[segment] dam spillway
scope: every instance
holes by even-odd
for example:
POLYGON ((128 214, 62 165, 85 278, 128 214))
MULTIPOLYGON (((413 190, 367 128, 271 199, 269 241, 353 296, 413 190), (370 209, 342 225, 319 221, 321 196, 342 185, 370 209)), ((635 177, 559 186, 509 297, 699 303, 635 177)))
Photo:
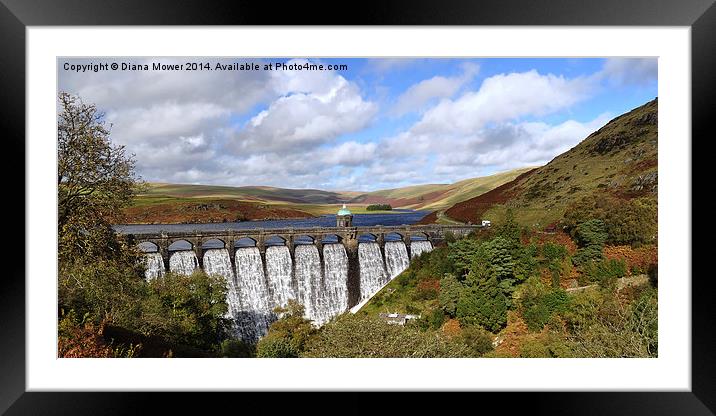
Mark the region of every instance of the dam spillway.
POLYGON ((266 334, 270 324, 278 318, 273 310, 279 306, 285 306, 291 298, 304 305, 304 316, 320 326, 336 316, 367 301, 384 286, 408 267, 410 259, 432 249, 434 243, 442 241, 446 230, 457 236, 464 236, 480 226, 417 226, 385 227, 384 226, 294 230, 251 230, 251 234, 243 235, 234 231, 175 234, 164 233, 126 236, 135 244, 153 243, 157 251, 145 253, 146 279, 162 277, 167 270, 182 274, 190 274, 199 267, 209 274, 219 275, 226 280, 227 292, 228 316, 233 321, 235 334, 246 341, 254 342, 266 334), (180 241, 188 248, 169 250, 169 247, 180 241), (249 246, 242 246, 241 240, 249 242, 249 246))

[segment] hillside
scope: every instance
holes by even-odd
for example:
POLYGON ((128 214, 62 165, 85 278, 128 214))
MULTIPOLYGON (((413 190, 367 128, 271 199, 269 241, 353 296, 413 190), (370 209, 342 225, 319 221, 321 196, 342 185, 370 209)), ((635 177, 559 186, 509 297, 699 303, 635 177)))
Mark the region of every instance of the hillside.
MULTIPOLYGON (((656 202, 658 175, 657 129, 658 119, 658 100, 654 100, 616 118, 589 136, 572 149, 558 156, 546 165, 523 173, 514 180, 481 195, 456 204, 444 211, 444 215, 453 220, 476 223, 483 219, 499 221, 508 207, 512 209, 518 222, 524 225, 545 227, 561 219, 568 205, 588 195, 598 195, 624 200, 643 196, 656 202)), ((438 215, 432 214, 424 219, 423 223, 435 222, 438 215)))
POLYGON ((264 186, 248 186, 240 187, 218 186, 176 184, 151 183, 148 190, 139 196, 145 198, 157 197, 184 198, 229 198, 249 201, 280 202, 302 204, 336 204, 345 202, 353 197, 356 193, 348 193, 324 191, 315 189, 289 189, 264 186))
POLYGON ((225 199, 198 199, 174 200, 170 199, 166 202, 131 206, 124 210, 127 223, 138 224, 206 223, 229 222, 294 218, 306 218, 314 216, 309 213, 300 210, 274 205, 268 205, 255 202, 240 201, 225 199))
POLYGON ((513 179, 532 168, 521 168, 487 176, 468 179, 451 184, 435 184, 419 185, 393 189, 381 190, 363 194, 352 199, 349 203, 364 204, 389 204, 394 207, 427 210, 440 210, 484 193, 513 179))

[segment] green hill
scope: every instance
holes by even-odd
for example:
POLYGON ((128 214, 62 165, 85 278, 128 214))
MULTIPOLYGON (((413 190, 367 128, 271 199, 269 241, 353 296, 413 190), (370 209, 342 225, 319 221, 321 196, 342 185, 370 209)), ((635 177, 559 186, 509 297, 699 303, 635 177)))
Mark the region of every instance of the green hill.
POLYGON ((371 204, 389 204, 395 208, 402 208, 432 210, 438 210, 447 208, 453 205, 484 193, 513 179, 532 168, 520 168, 487 176, 468 179, 451 184, 431 184, 411 186, 400 188, 381 190, 363 194, 352 199, 350 203, 371 204))

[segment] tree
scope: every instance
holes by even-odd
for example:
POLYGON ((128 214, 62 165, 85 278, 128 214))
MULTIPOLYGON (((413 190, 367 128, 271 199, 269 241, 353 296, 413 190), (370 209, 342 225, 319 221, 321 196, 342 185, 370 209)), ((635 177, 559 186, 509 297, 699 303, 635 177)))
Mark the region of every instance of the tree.
POLYGON ((479 325, 491 331, 497 332, 505 326, 507 322, 507 318, 508 300, 499 286, 497 279, 494 276, 474 286, 470 286, 465 288, 461 291, 456 310, 456 316, 462 325, 479 325))
POLYGON ((592 219, 579 224, 576 228, 575 233, 575 239, 580 248, 579 248, 573 259, 576 265, 582 265, 588 262, 602 259, 602 249, 604 244, 607 240, 608 236, 604 222, 598 219, 592 219))
POLYGON ((297 357, 305 349, 305 345, 309 338, 315 331, 310 320, 304 318, 304 306, 294 300, 289 300, 287 306, 283 308, 279 307, 274 310, 280 317, 280 319, 271 324, 267 335, 258 342, 257 347, 257 357, 282 358, 290 358, 297 357))
POLYGON ((519 245, 520 241, 521 233, 519 226, 516 221, 512 209, 508 208, 506 212, 505 220, 497 229, 497 235, 505 239, 509 242, 511 247, 515 247, 519 245))
POLYGON ((140 182, 134 171, 135 163, 132 155, 127 155, 123 146, 114 146, 110 140, 110 130, 104 122, 104 114, 98 111, 95 105, 86 104, 78 97, 62 91, 59 95, 60 112, 58 116, 58 228, 61 259, 76 255, 105 257, 118 254, 120 250, 111 227, 112 222, 119 219, 123 208, 130 204, 140 182))
POLYGON ((462 286, 458 280, 452 274, 447 274, 440 280, 439 304, 443 311, 454 318, 462 286))

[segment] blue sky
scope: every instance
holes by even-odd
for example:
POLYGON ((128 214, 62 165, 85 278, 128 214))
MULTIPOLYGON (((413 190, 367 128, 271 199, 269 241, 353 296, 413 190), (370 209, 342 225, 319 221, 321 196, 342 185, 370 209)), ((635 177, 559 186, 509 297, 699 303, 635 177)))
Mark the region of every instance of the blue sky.
POLYGON ((136 155, 138 172, 146 181, 244 186, 248 185, 366 191, 429 183, 448 183, 520 167, 542 165, 573 146, 614 117, 657 97, 657 59, 542 58, 422 59, 305 58, 253 60, 237 58, 100 58, 59 60, 59 90, 79 95, 85 102, 97 104, 112 125, 112 140, 136 155), (345 64, 349 69, 337 71, 281 70, 237 71, 118 71, 80 72, 63 70, 63 63, 129 62, 134 63, 180 63, 188 61, 219 63, 271 62, 345 64))

